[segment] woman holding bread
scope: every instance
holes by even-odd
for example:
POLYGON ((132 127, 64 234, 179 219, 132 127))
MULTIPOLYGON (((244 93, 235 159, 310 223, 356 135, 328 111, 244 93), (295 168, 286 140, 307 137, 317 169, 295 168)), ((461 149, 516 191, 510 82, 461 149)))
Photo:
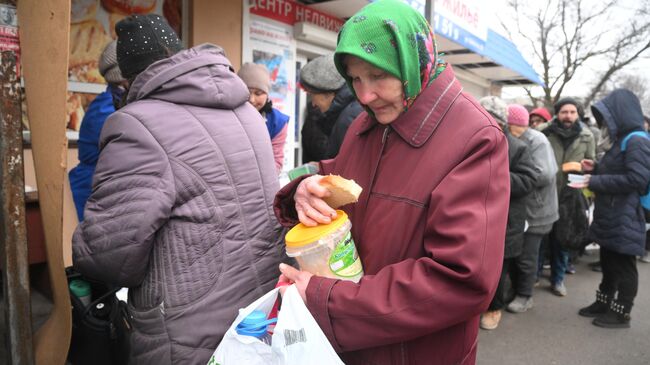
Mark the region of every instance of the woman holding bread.
MULTIPOLYGON (((498 126, 470 95, 463 93, 451 67, 438 57, 431 27, 418 12, 400 1, 381 0, 368 5, 347 21, 341 30, 335 55, 337 68, 365 110, 351 125, 337 158, 321 162, 321 172, 355 180, 363 189, 357 202, 342 207, 352 221, 352 233, 366 274, 358 283, 324 278, 283 265, 280 280, 294 282, 315 319, 346 364, 474 364, 476 356, 479 316, 487 307, 496 289, 502 260, 510 189, 506 139, 498 126)), ((283 225, 290 226, 300 222, 310 226, 329 223, 336 213, 323 199, 330 196, 329 190, 320 184, 321 174, 295 179, 277 194, 275 204, 276 214, 283 225)))

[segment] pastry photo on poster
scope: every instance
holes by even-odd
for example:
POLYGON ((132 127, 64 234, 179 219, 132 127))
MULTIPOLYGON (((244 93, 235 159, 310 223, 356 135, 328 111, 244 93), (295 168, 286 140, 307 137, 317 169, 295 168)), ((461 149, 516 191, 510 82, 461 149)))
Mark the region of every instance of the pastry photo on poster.
MULTIPOLYGON (((106 45, 116 37, 114 29, 117 22, 132 14, 158 14, 163 16, 182 39, 182 0, 71 0, 71 11, 70 42, 68 76, 69 81, 94 84, 106 84, 99 72, 98 65, 99 58, 106 45)), ((79 130, 81 120, 88 105, 94 98, 86 94, 73 92, 68 94, 68 117, 66 123, 68 129, 79 130)))

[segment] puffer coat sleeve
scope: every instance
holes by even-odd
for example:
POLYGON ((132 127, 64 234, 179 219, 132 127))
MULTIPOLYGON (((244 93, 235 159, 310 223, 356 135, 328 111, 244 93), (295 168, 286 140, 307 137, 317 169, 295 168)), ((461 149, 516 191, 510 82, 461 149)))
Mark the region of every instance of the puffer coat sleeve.
POLYGON ((636 138, 631 138, 625 152, 620 152, 620 145, 618 145, 612 150, 610 155, 623 155, 622 159, 624 167, 624 171, 613 172, 602 168, 601 164, 596 164, 595 174, 591 177, 588 188, 597 193, 616 194, 628 194, 635 191, 645 194, 650 176, 650 163, 648 163, 650 152, 650 143, 643 138, 638 137, 636 138))
POLYGON ((510 179, 511 193, 511 199, 516 199, 524 197, 530 193, 534 189, 536 182, 540 175, 539 170, 536 169, 528 146, 523 142, 508 135, 509 149, 510 179))
POLYGON ((103 129, 100 139, 101 152, 93 182, 93 192, 85 208, 85 219, 77 228, 74 234, 73 256, 74 266, 88 277, 124 287, 134 287, 141 283, 147 270, 150 254, 156 231, 168 220, 175 198, 175 189, 169 161, 161 146, 144 126, 133 116, 123 112, 116 112, 107 121, 103 129))

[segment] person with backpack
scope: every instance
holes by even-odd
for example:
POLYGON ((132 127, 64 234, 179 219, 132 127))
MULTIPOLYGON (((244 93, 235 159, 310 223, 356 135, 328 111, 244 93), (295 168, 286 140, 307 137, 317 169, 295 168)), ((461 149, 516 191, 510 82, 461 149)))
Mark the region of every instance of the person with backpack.
POLYGON ((650 178, 650 139, 643 129, 643 115, 639 100, 631 91, 624 89, 616 89, 592 107, 592 112, 600 126, 605 125, 603 132, 608 133, 613 142, 612 146, 598 163, 588 159, 581 160, 583 171, 592 173, 585 175, 584 181, 579 183, 573 182, 568 185, 574 188, 588 188, 596 194, 593 222, 589 230, 589 238, 600 245, 600 258, 602 269, 602 279, 596 294, 596 301, 590 305, 579 310, 579 315, 587 317, 595 317, 592 323, 597 326, 607 328, 630 328, 630 312, 638 289, 638 274, 636 264, 636 257, 645 253, 645 222, 641 196, 646 195, 650 178))

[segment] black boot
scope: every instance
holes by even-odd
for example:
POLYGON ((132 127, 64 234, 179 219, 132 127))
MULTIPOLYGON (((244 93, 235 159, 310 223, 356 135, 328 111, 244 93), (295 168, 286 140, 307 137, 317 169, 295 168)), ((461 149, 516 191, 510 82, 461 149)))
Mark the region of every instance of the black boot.
POLYGON ((605 314, 610 306, 611 296, 601 292, 602 291, 597 291, 596 296, 596 301, 590 305, 579 310, 579 315, 586 317, 596 317, 600 315, 605 314))
POLYGON ((631 306, 622 304, 616 300, 612 300, 610 306, 609 310, 604 314, 595 318, 592 323, 597 326, 605 328, 630 328, 630 316, 631 306))

